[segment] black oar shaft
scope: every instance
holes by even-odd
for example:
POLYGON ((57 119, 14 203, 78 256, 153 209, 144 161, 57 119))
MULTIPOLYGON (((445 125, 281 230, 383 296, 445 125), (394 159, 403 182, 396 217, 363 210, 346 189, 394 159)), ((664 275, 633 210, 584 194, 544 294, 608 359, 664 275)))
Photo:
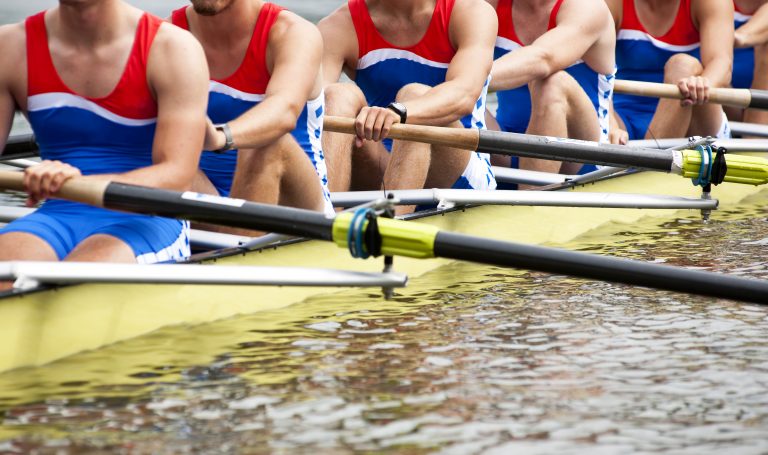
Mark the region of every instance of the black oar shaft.
POLYGON ((103 199, 103 206, 111 209, 183 219, 200 222, 290 235, 330 241, 332 237, 333 220, 318 212, 249 202, 194 193, 182 193, 111 182, 106 188, 103 199))
POLYGON ((641 169, 670 172, 673 164, 673 157, 672 152, 658 149, 644 149, 632 147, 575 140, 484 130, 480 130, 479 135, 479 146, 477 151, 483 153, 495 153, 534 158, 539 158, 622 167, 633 167, 641 169))
POLYGON ((748 107, 757 109, 768 110, 768 91, 764 90, 760 90, 750 89, 750 102, 748 107))
POLYGON ((551 248, 484 239, 446 232, 440 232, 435 239, 435 254, 440 257, 545 272, 668 290, 714 297, 746 301, 764 304, 768 303, 768 281, 761 281, 708 272, 695 271, 686 269, 604 256, 581 253, 551 248))
POLYGON ((38 147, 35 141, 34 135, 30 134, 22 134, 9 137, 3 151, 0 155, 0 159, 5 160, 23 158, 34 156, 38 154, 38 147))

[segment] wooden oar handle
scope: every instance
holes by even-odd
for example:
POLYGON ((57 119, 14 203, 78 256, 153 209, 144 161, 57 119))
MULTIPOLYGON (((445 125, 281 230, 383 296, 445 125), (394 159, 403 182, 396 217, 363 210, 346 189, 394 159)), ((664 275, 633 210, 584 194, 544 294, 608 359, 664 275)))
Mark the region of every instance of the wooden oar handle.
MULTIPOLYGON (((768 96, 757 91, 753 91, 745 89, 710 88, 710 103, 746 108, 750 107, 759 108, 763 108, 768 107, 768 96), (758 103, 762 99, 764 103, 758 103)), ((618 93, 659 98, 682 99, 682 95, 676 85, 624 80, 615 80, 614 91, 618 93)))
MULTIPOLYGON (((394 124, 390 131, 389 137, 393 139, 425 143, 474 151, 478 148, 479 140, 478 130, 459 128, 452 128, 405 124, 394 124)), ((324 131, 348 134, 355 134, 355 119, 331 116, 324 116, 324 131)))
MULTIPOLYGON (((56 195, 56 199, 64 199, 83 203, 100 207, 104 207, 104 194, 111 181, 102 180, 92 180, 81 178, 73 178, 64 183, 60 191, 56 195)), ((26 191, 23 179, 24 174, 22 172, 6 171, 0 171, 0 189, 5 189, 19 191, 26 191)))

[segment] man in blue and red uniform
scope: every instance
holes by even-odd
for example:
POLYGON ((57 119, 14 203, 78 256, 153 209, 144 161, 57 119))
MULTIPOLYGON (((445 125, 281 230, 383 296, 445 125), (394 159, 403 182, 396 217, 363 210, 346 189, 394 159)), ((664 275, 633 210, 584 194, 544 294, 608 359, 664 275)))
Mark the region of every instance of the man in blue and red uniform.
MULTIPOLYGON (((768 0, 734 0, 735 18, 734 51, 733 74, 731 84, 734 88, 768 90, 768 0)), ((742 110, 728 107, 727 111, 729 119, 751 123, 768 124, 768 111, 756 109, 742 110)))
MULTIPOLYGON (((385 189, 456 188, 494 189, 495 183, 487 156, 463 150, 386 139, 394 122, 466 128, 484 128, 485 98, 492 61, 497 22, 492 8, 481 0, 351 0, 319 23, 325 45, 323 68, 329 114, 356 118, 357 136, 352 138, 336 134, 326 134, 325 149, 331 169, 330 184, 334 191, 353 188, 385 189), (343 70, 356 84, 337 84, 343 70)), ((411 212, 414 207, 398 207, 398 214, 411 212)))
POLYGON ((710 87, 726 87, 730 84, 733 47, 733 3, 724 0, 607 0, 617 28, 617 79, 677 84, 683 101, 667 99, 658 100, 653 98, 622 94, 615 94, 613 104, 615 110, 612 119, 610 136, 613 143, 625 143, 629 139, 674 138, 692 136, 730 137, 727 120, 720 105, 708 104, 710 87))
POLYGON ((315 25, 276 5, 258 0, 191 0, 192 6, 181 8, 173 12, 170 20, 176 25, 190 31, 203 45, 211 72, 208 114, 210 121, 195 190, 266 203, 285 205, 333 213, 327 185, 327 172, 321 144, 324 103, 320 66, 322 55, 322 39, 315 25))
MULTIPOLYGON (((67 179, 82 175, 84 179, 106 180, 178 190, 190 189, 204 137, 207 69, 203 51, 191 35, 119 0, 60 1, 58 7, 28 18, 25 23, 0 26, 0 149, 7 137, 16 106, 28 117, 39 144, 43 162, 24 171, 30 206, 55 194, 67 179)), ((61 200, 46 200, 37 211, 0 229, 0 260, 54 260, 136 262, 147 263, 181 258, 190 253, 186 222, 117 212, 61 200)))
MULTIPOLYGON (((610 11, 602 0, 488 0, 496 9, 499 21, 499 31, 496 43, 496 58, 492 72, 491 89, 497 91, 499 103, 496 119, 501 130, 512 132, 607 142, 609 130, 609 113, 615 68, 615 32, 610 11)), ((561 171, 560 162, 521 158, 518 165, 524 169, 553 172, 561 171)), ((562 172, 577 173, 582 165, 564 165, 562 172)), ((510 164, 508 158, 499 162, 505 166, 510 164)))

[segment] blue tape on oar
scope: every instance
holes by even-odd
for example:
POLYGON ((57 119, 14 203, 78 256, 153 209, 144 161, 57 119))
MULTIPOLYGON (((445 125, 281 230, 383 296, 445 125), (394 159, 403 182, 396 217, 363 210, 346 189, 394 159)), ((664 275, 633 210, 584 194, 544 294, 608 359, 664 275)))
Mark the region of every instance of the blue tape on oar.
POLYGON ((374 214, 373 210, 370 208, 359 208, 354 212, 347 235, 347 241, 349 250, 352 257, 366 259, 370 257, 370 253, 364 248, 363 244, 365 232, 364 228, 366 219, 368 218, 369 213, 374 214))
POLYGON ((700 145, 695 147, 695 150, 699 151, 701 157, 701 161, 698 178, 692 179, 694 185, 703 187, 711 183, 712 169, 714 162, 712 155, 712 148, 708 145, 700 145))

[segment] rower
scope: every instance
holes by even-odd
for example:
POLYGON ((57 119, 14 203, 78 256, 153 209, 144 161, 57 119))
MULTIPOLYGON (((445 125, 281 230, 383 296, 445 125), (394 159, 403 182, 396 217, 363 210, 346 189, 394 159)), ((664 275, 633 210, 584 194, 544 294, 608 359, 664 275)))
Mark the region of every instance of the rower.
POLYGON ((611 134, 611 143, 626 143, 627 139, 677 138, 696 135, 726 138, 730 136, 726 117, 719 105, 707 104, 709 87, 728 87, 731 78, 733 23, 733 5, 728 1, 718 0, 606 0, 614 17, 617 29, 617 51, 618 79, 676 84, 685 100, 658 100, 652 98, 621 94, 614 95, 611 134))
POLYGON ((196 191, 271 204, 276 204, 334 213, 327 186, 327 173, 321 142, 324 101, 320 71, 322 55, 322 38, 313 24, 277 5, 259 0, 191 0, 192 7, 183 7, 173 12, 171 19, 174 24, 193 33, 203 46, 211 72, 206 141, 195 186, 196 191))
MULTIPOLYGON (((93 182, 106 180, 177 190, 190 189, 204 139, 207 71, 203 50, 191 35, 119 0, 90 0, 77 2, 61 1, 57 7, 30 17, 23 23, 0 26, 0 150, 6 141, 16 106, 26 114, 39 144, 43 162, 24 171, 29 206, 54 196, 68 179, 82 175, 93 182)), ((46 200, 38 210, 0 229, 0 260, 38 260, 101 261, 149 263, 183 258, 189 254, 188 223, 175 220, 112 211, 60 200, 46 200)))
MULTIPOLYGON (((485 98, 492 61, 497 22, 491 7, 481 0, 350 0, 320 22, 319 26, 325 42, 323 66, 329 115, 356 117, 356 137, 333 134, 326 134, 325 149, 332 169, 331 188, 335 191, 347 190, 350 186, 359 189, 391 189, 452 188, 494 189, 495 183, 487 156, 456 148, 389 140, 388 133, 394 123, 407 123, 464 128, 485 128, 485 98), (338 83, 342 70, 357 84, 338 83)), ((401 214, 413 211, 414 206, 399 206, 396 213, 401 214)))
MULTIPOLYGON (((735 16, 734 53, 733 74, 731 83, 734 88, 767 90, 768 83, 768 0, 734 0, 735 16)), ((737 109, 727 109, 728 117, 733 120, 738 120, 746 122, 768 124, 768 112, 756 109, 749 109, 744 111, 737 109)))
MULTIPOLYGON (((496 120, 502 131, 608 142, 610 98, 612 94, 615 68, 615 33, 611 14, 603 0, 488 0, 496 9, 499 21, 499 32, 496 41, 496 58, 492 71, 491 90, 497 91, 499 104, 496 120)), ((520 157, 519 166, 524 169, 551 172, 561 172, 560 162, 520 157)), ((577 173, 582 165, 563 166, 562 172, 577 173)), ((494 164, 510 166, 509 160, 494 155, 494 164)))

